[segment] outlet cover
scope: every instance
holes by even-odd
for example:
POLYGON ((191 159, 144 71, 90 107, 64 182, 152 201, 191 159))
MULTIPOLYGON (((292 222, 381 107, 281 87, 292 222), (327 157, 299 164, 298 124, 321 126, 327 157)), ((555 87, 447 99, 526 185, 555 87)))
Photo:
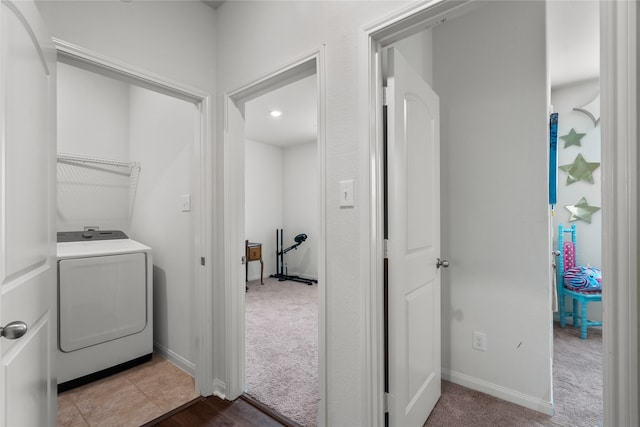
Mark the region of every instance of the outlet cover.
POLYGON ((486 351, 487 349, 487 335, 484 333, 476 331, 474 331, 473 335, 473 339, 472 348, 482 351, 486 351))

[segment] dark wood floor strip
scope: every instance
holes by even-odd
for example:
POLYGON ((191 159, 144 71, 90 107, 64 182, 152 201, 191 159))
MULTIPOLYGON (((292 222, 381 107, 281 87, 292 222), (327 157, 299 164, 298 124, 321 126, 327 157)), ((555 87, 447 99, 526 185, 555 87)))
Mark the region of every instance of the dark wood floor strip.
POLYGON ((281 423, 287 427, 302 427, 301 425, 285 416, 277 412, 251 396, 245 393, 240 398, 246 401, 260 410, 273 418, 281 423))
POLYGON ((291 427, 291 424, 285 424, 277 420, 251 404, 242 398, 237 399, 232 402, 227 401, 214 396, 210 396, 200 400, 176 413, 166 418, 154 420, 154 422, 145 425, 145 427, 157 426, 162 427, 202 427, 206 426, 227 427, 250 427, 254 426, 258 427, 291 427))
POLYGON ((152 427, 176 414, 205 399, 206 398, 202 396, 200 396, 184 404, 157 418, 142 425, 141 427, 152 427))

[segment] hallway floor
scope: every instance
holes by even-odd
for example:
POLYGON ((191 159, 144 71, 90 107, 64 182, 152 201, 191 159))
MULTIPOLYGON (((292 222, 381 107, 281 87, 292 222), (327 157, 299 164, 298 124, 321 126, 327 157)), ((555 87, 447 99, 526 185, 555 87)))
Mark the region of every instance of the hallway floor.
POLYGON ((194 378, 164 358, 154 354, 152 360, 146 363, 100 380, 59 394, 57 427, 114 426, 139 426, 156 418, 196 398, 194 378))

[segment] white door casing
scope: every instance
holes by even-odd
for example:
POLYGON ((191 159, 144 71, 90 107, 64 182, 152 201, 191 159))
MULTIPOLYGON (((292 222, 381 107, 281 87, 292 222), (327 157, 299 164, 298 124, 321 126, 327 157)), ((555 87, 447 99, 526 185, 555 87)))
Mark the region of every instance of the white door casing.
POLYGON ((389 417, 391 426, 422 426, 441 394, 440 317, 440 272, 435 263, 440 254, 440 172, 439 135, 439 98, 427 84, 409 65, 396 49, 390 48, 389 53, 389 71, 387 83, 388 129, 388 248, 389 270, 389 417))
POLYGON ((0 9, 1 30, 0 87, 0 128, 2 132, 0 173, 1 197, 0 220, 0 325, 4 326, 13 321, 24 321, 28 327, 26 335, 14 340, 0 338, 0 426, 39 425, 56 425, 56 385, 54 355, 56 331, 56 246, 55 219, 56 51, 34 3, 30 1, 11 2, 3 0, 0 9))

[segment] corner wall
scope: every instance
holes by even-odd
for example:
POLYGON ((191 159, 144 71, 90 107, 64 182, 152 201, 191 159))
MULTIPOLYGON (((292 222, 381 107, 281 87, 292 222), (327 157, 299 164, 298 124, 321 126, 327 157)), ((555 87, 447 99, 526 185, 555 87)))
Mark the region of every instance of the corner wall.
MULTIPOLYGON (((283 153, 281 148, 250 140, 246 140, 245 151, 245 236, 249 241, 262 243, 262 257, 264 265, 264 278, 276 273, 276 229, 283 228, 283 153)), ((251 261, 248 265, 248 276, 249 280, 259 279, 260 271, 260 263, 251 261)))
POLYGON ((198 112, 195 106, 187 102, 141 88, 132 86, 130 90, 130 158, 141 163, 141 170, 131 220, 130 237, 151 247, 153 256, 154 345, 160 353, 194 376, 195 369, 196 327, 191 311, 196 292, 194 272, 196 261, 193 242, 194 226, 193 212, 182 212, 181 196, 189 194, 194 199, 193 184, 199 177, 193 175, 197 165, 194 157, 198 112))

